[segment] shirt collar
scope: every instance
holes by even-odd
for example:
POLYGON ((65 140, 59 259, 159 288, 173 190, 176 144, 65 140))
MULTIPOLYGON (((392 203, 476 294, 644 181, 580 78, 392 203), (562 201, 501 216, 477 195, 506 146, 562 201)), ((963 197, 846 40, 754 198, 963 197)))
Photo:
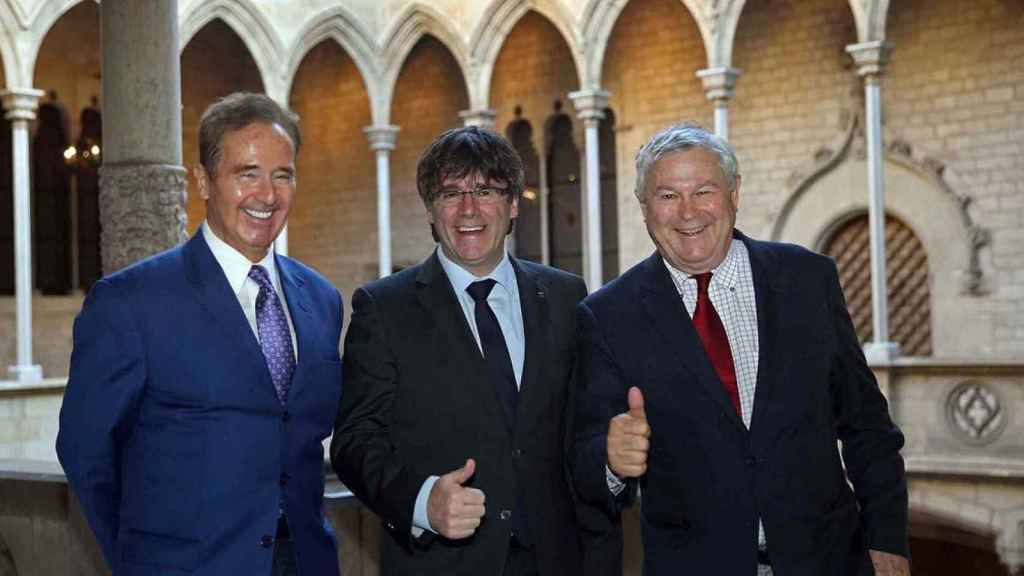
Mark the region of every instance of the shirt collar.
MULTIPOLYGON (((712 269, 712 283, 728 288, 735 288, 738 282, 740 261, 746 253, 746 248, 741 240, 733 238, 726 256, 718 266, 712 269)), ((678 291, 681 292, 688 281, 696 284, 695 276, 688 274, 673 267, 664 257, 663 262, 669 271, 678 291)))
POLYGON ((457 295, 462 294, 471 283, 485 279, 492 279, 510 291, 515 281, 515 274, 508 256, 507 251, 503 253, 502 259, 490 273, 482 277, 477 277, 463 267, 449 259, 444 253, 442 247, 438 245, 436 252, 442 267, 449 279, 457 295))
POLYGON ((224 272, 232 291, 236 295, 240 293, 252 266, 260 264, 267 272, 272 284, 278 285, 274 254, 274 250, 269 250, 262 260, 255 264, 231 246, 218 237, 209 226, 208 222, 204 220, 201 229, 205 240, 216 260, 224 272))

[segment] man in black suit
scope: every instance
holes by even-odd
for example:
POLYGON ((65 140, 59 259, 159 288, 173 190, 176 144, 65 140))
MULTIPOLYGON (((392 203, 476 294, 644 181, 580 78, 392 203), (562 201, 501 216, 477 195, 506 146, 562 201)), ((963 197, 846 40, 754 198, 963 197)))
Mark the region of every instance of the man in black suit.
POLYGON ((423 263, 360 288, 354 293, 352 322, 347 333, 343 366, 345 384, 331 448, 332 462, 342 481, 381 518, 387 533, 381 540, 382 574, 557 575, 580 573, 579 543, 565 460, 575 355, 575 306, 587 293, 580 277, 508 256, 505 246, 523 191, 523 165, 511 145, 501 137, 473 126, 446 131, 428 148, 418 165, 417 184, 438 248, 423 263))
POLYGON ((579 497, 603 508, 612 526, 621 521, 619 513, 640 486, 645 575, 685 574, 849 576, 910 574, 907 557, 907 493, 901 449, 904 437, 890 419, 886 402, 858 346, 833 261, 794 245, 755 241, 734 229, 741 185, 736 158, 727 142, 693 125, 678 125, 658 133, 637 155, 637 196, 657 252, 585 300, 579 308, 581 366, 573 470, 579 497))

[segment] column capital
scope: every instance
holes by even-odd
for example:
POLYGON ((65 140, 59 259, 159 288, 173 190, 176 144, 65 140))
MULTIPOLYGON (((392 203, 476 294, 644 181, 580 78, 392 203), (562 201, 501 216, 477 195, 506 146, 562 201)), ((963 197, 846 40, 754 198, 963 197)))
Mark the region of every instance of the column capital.
POLYGON ((873 41, 847 45, 845 49, 852 57, 857 67, 857 74, 869 80, 882 74, 884 68, 887 63, 892 45, 884 40, 873 41))
POLYGON ((0 97, 6 110, 6 118, 10 120, 33 120, 36 116, 35 112, 38 106, 39 101, 46 92, 36 89, 27 88, 25 89, 11 89, 0 92, 0 97))
POLYGON ((490 129, 494 127, 497 113, 494 109, 488 108, 479 108, 475 109, 470 109, 459 112, 459 116, 463 121, 465 126, 477 126, 490 129))
POLYGON ((742 74, 741 70, 730 67, 724 66, 704 69, 696 71, 696 76, 701 79, 706 97, 709 101, 716 102, 729 100, 733 98, 736 79, 742 74))
POLYGON ((397 137, 400 127, 393 125, 374 125, 363 128, 363 131, 366 135, 370 143, 370 148, 375 151, 384 150, 389 151, 395 149, 397 137))
POLYGON ((591 88, 568 93, 568 96, 577 112, 578 118, 585 121, 599 121, 605 118, 604 110, 607 108, 610 96, 610 92, 597 88, 591 88))

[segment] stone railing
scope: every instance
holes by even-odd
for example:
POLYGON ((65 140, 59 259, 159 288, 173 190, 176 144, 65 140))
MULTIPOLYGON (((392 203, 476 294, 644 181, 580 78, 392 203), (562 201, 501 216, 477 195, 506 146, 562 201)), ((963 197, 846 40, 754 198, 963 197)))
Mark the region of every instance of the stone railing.
POLYGON ((902 359, 888 365, 872 367, 888 397, 893 417, 906 435, 904 454, 910 485, 911 517, 928 517, 954 530, 984 536, 994 542, 999 559, 1013 571, 1024 569, 1024 362, 1007 362, 922 359, 902 359))

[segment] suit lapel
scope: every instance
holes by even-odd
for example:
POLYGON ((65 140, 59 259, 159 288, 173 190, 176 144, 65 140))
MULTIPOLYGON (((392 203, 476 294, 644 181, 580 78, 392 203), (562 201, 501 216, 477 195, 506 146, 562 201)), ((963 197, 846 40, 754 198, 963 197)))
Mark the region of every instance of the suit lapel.
POLYGON ((550 336, 547 329, 550 325, 547 295, 547 291, 542 279, 524 269, 515 258, 511 260, 516 275, 524 327, 525 347, 523 371, 520 384, 518 400, 519 404, 518 415, 528 411, 533 398, 542 392, 538 387, 544 354, 550 344, 550 336))
POLYGON ((301 385, 305 380, 305 375, 311 365, 315 364, 316 359, 312 357, 312 352, 316 347, 310 339, 316 334, 312 327, 315 320, 311 312, 312 308, 305 281, 291 261, 275 254, 275 261, 286 303, 296 335, 297 355, 298 360, 289 391, 289 397, 293 397, 300 391, 301 385))
POLYGON ((232 291, 223 272, 202 236, 202 232, 197 232, 184 246, 184 259, 186 263, 186 278, 193 290, 193 296, 199 306, 209 317, 213 325, 221 332, 223 345, 226 349, 239 353, 240 361, 250 366, 255 365, 260 366, 261 382, 249 382, 250 388, 276 400, 272 383, 261 349, 236 296, 232 291))
POLYGON ((417 299, 437 331, 432 343, 438 357, 449 357, 449 365, 456 368, 452 376, 461 379, 465 392, 477 398, 476 405, 482 406, 485 412, 483 416, 484 421, 505 422, 508 429, 506 416, 494 388, 489 381, 487 368, 460 304, 435 252, 421 266, 417 276, 417 299))
POLYGON ((748 250, 755 293, 758 327, 758 366, 751 429, 755 429, 762 419, 777 379, 778 359, 783 351, 779 340, 780 328, 780 309, 783 300, 785 276, 778 274, 779 265, 777 256, 761 242, 754 241, 737 231, 735 236, 744 242, 748 250))
POLYGON ((695 329, 683 302, 659 253, 656 252, 643 263, 644 271, 640 297, 642 305, 655 328, 670 347, 677 352, 678 365, 686 372, 690 372, 708 395, 716 401, 737 427, 745 429, 707 356, 703 351, 703 345, 695 329))

